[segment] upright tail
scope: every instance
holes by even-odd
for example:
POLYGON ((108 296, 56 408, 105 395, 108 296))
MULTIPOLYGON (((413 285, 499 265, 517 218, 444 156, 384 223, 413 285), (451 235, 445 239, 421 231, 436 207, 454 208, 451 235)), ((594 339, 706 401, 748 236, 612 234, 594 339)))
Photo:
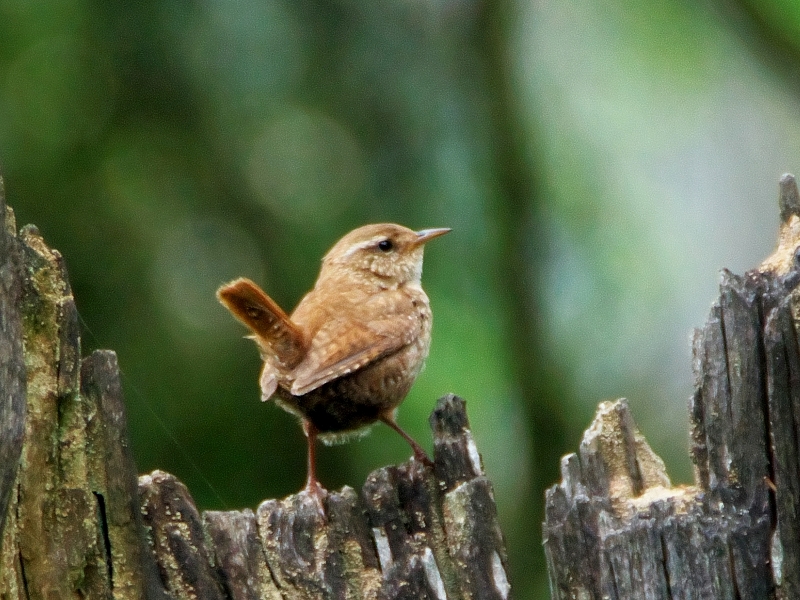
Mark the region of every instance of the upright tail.
POLYGON ((307 345, 303 334, 287 315, 268 295, 249 279, 239 278, 220 287, 216 294, 218 299, 231 313, 254 333, 254 337, 259 346, 266 346, 274 353, 282 365, 290 369, 295 367, 303 358, 307 350, 307 345))

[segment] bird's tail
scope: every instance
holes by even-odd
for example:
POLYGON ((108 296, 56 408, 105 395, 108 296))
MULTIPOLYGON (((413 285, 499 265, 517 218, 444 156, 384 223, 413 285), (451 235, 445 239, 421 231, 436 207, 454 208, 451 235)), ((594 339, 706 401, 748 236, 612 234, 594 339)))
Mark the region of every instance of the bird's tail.
POLYGON ((239 278, 220 287, 216 294, 218 299, 232 314, 252 331, 259 346, 268 348, 278 359, 283 366, 290 369, 295 367, 303 358, 307 349, 307 343, 300 329, 292 322, 288 316, 265 292, 249 279, 239 278))

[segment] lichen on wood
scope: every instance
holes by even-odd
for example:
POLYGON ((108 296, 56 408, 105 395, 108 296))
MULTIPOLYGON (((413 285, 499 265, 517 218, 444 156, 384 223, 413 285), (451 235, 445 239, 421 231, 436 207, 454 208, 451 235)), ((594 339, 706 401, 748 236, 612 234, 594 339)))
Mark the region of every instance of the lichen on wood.
POLYGON ((469 427, 464 400, 452 395, 441 398, 430 421, 434 431, 435 467, 427 467, 412 460, 373 472, 360 492, 348 487, 328 493, 322 515, 315 501, 302 492, 279 500, 266 500, 255 510, 199 512, 187 488, 172 475, 158 471, 138 478, 127 436, 125 410, 116 354, 104 349, 82 359, 77 314, 62 255, 48 247, 34 226, 17 232, 12 210, 5 205, 0 179, 0 433, 0 600, 137 600, 376 599, 429 598, 439 599, 510 599, 505 548, 498 524, 491 483, 486 479, 469 427))
POLYGON ((507 573, 507 557, 498 523, 491 484, 483 474, 479 457, 475 465, 466 453, 473 446, 463 400, 453 395, 441 398, 431 419, 435 434, 435 465, 433 470, 411 459, 402 465, 382 468, 369 475, 360 493, 348 487, 327 494, 322 515, 316 501, 303 491, 280 500, 266 500, 254 511, 211 511, 199 514, 186 488, 171 475, 157 471, 138 480, 145 522, 163 581, 172 595, 207 598, 378 599, 412 598, 451 599, 506 599, 511 597, 507 573), (468 470, 455 471, 453 464, 471 465, 468 470))
POLYGON ((694 393, 690 401, 691 456, 695 466, 695 485, 671 487, 662 464, 635 428, 626 401, 602 404, 577 453, 563 458, 561 482, 547 491, 544 541, 553 598, 637 600, 684 598, 733 599, 800 599, 800 481, 800 350, 798 346, 798 317, 800 270, 800 198, 794 178, 787 174, 780 181, 781 227, 778 248, 760 267, 740 277, 723 270, 719 296, 704 327, 695 332, 693 340, 694 393))

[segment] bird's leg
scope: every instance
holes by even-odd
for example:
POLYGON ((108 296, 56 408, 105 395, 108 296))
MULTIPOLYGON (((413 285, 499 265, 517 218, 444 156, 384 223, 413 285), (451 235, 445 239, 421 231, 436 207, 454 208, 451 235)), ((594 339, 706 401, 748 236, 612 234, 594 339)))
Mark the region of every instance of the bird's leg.
POLYGON ((422 447, 407 433, 396 423, 394 410, 384 413, 380 416, 380 420, 401 435, 409 444, 412 448, 415 459, 420 462, 429 467, 433 467, 434 464, 422 447))
POLYGON ((324 506, 323 501, 327 493, 318 480, 316 474, 316 463, 315 454, 318 429, 310 421, 303 419, 302 424, 304 432, 307 438, 308 450, 307 480, 304 491, 315 499, 319 506, 320 513, 324 516, 324 506))

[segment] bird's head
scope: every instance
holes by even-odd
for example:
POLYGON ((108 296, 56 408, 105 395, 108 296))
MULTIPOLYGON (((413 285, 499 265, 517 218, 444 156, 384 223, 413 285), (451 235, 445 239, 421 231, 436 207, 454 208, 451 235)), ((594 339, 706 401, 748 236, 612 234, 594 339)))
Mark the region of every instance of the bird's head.
POLYGON ((429 241, 452 230, 448 228, 428 229, 417 231, 395 224, 372 224, 355 229, 339 240, 324 257, 319 279, 345 277, 369 280, 376 280, 379 284, 391 287, 412 283, 419 283, 422 271, 424 245, 429 241))

